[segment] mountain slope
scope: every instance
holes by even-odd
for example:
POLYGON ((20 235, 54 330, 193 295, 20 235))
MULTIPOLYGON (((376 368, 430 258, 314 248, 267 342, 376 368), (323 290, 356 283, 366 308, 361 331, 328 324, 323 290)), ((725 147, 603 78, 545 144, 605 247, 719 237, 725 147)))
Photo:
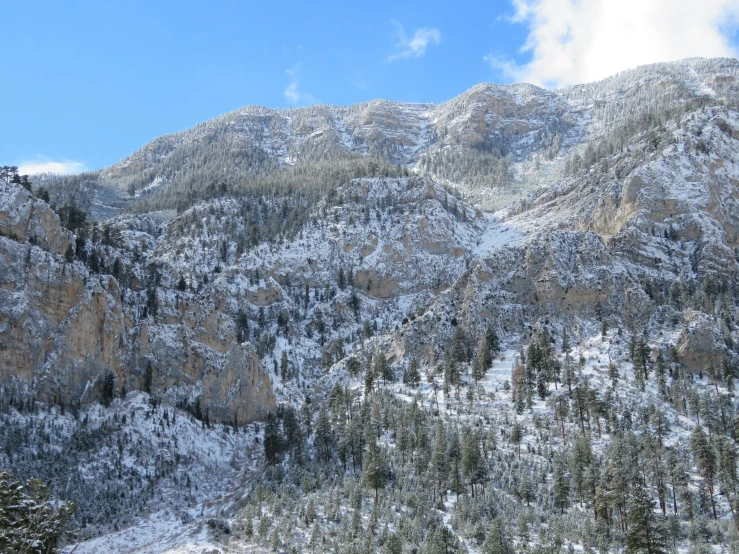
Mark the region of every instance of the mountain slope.
POLYGON ((94 191, 112 191, 134 210, 67 232, 50 205, 11 183, 0 188, 0 362, 1 463, 22 475, 51 479, 59 496, 70 498, 69 481, 91 491, 97 479, 112 490, 106 515, 90 522, 98 501, 86 503, 76 521, 89 534, 104 534, 80 545, 82 551, 196 552, 205 547, 237 552, 270 550, 482 552, 493 539, 517 552, 620 551, 641 524, 678 551, 719 551, 739 544, 734 517, 737 495, 735 378, 739 377, 739 124, 735 60, 688 60, 639 68, 596 83, 550 93, 527 85, 481 85, 440 106, 372 102, 364 105, 279 111, 247 107, 185 132, 159 139, 110 169, 80 178, 94 191), (485 191, 506 208, 484 213, 470 194, 485 179, 500 179, 502 169, 508 182, 485 191), (126 479, 149 495, 145 506, 120 493, 126 479), (182 487, 189 474, 200 480, 197 492, 182 487), (148 415, 141 430, 132 425, 133 412, 148 415), (124 189, 132 182, 139 197, 131 204, 124 189), (151 466, 145 456, 166 448, 151 466))
POLYGON ((597 83, 551 92, 529 85, 504 85, 482 84, 449 101, 438 105, 377 101, 349 106, 316 106, 287 110, 247 107, 226 114, 182 132, 158 138, 109 168, 75 177, 44 180, 56 202, 74 201, 97 217, 106 217, 135 197, 142 201, 137 209, 185 208, 214 194, 209 186, 242 193, 279 184, 325 189, 326 185, 338 186, 359 171, 364 175, 386 173, 399 165, 455 187, 486 208, 500 208, 542 184, 560 178, 567 155, 585 149, 585 144, 631 122, 644 127, 643 118, 693 102, 737 105, 739 64, 734 59, 691 60, 640 67, 597 83), (83 193, 78 186, 83 183, 88 190, 83 193))

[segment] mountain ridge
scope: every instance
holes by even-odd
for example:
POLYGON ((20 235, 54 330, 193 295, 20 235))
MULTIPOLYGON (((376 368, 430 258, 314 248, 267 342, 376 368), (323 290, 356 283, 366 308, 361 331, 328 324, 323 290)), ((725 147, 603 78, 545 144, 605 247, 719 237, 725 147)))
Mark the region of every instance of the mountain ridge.
POLYGON ((331 180, 329 171, 321 169, 315 177, 307 174, 318 162, 391 164, 451 185, 484 208, 502 208, 511 200, 516 199, 562 175, 566 158, 605 133, 609 127, 620 125, 633 113, 656 113, 664 106, 677 106, 692 98, 717 103, 736 104, 739 93, 736 79, 739 69, 735 59, 690 59, 632 69, 598 82, 551 91, 525 84, 497 85, 484 82, 441 104, 408 104, 381 99, 347 106, 314 106, 278 110, 254 106, 237 109, 183 131, 159 137, 113 165, 78 177, 48 178, 44 181, 56 203, 72 201, 94 214, 92 200, 70 190, 85 182, 101 195, 114 194, 120 207, 100 212, 106 217, 132 203, 137 211, 150 206, 175 208, 176 200, 151 200, 171 186, 181 199, 189 193, 197 197, 209 182, 236 190, 249 190, 255 182, 291 180, 310 186, 331 180), (457 170, 460 165, 468 167, 464 175, 457 170))

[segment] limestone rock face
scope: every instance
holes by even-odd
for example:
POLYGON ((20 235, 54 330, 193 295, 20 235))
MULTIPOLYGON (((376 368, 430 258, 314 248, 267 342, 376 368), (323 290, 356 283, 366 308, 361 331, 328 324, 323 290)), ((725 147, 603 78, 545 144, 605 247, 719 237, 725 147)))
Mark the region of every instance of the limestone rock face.
POLYGON ((687 326, 680 331, 677 342, 676 348, 680 361, 687 367, 695 372, 702 372, 710 374, 712 370, 718 370, 725 356, 723 340, 720 332, 717 331, 716 321, 704 314, 693 313, 687 326))
POLYGON ((61 227, 57 215, 46 202, 38 199, 21 186, 0 182, 0 236, 12 237, 22 243, 29 242, 35 244, 48 251, 58 254, 65 254, 69 245, 74 243, 74 238, 71 233, 61 227))
POLYGON ((473 330, 494 321, 500 334, 525 342, 536 328, 545 327, 556 336, 564 327, 575 335, 599 332, 598 320, 632 333, 655 333, 655 344, 675 346, 680 361, 691 371, 708 371, 711 366, 719 367, 726 356, 736 360, 736 331, 732 328, 733 310, 729 298, 739 271, 737 232, 739 225, 739 183, 737 179, 739 119, 736 111, 716 108, 689 115, 656 137, 663 149, 654 150, 655 138, 640 134, 629 145, 629 151, 615 154, 601 166, 550 186, 490 218, 489 228, 478 238, 479 246, 471 252, 468 270, 448 289, 388 339, 387 347, 398 359, 409 354, 432 364, 444 354, 440 346, 450 339, 457 324, 473 330))
POLYGON ((48 399, 59 396, 69 402, 81 400, 90 395, 88 389, 103 372, 110 371, 124 379, 128 350, 126 332, 117 283, 111 277, 91 278, 82 263, 66 263, 60 255, 30 244, 24 244, 0 236, 0 258, 4 271, 0 273, 0 378, 4 382, 20 379, 33 384, 39 396, 48 399))
POLYGON ((188 308, 183 300, 173 309, 167 309, 167 298, 162 298, 161 317, 140 319, 125 298, 127 293, 111 275, 93 275, 80 261, 67 262, 63 256, 74 237, 60 227, 58 218, 49 206, 15 185, 0 185, 0 223, 4 236, 0 236, 0 384, 41 400, 71 403, 91 401, 98 397, 100 383, 107 372, 113 373, 118 390, 142 388, 145 368, 150 362, 153 369, 153 393, 167 396, 174 402, 192 403, 199 396, 202 409, 216 420, 244 423, 262 418, 276 406, 270 380, 253 348, 248 343, 238 344, 231 325, 224 325, 216 303, 207 302, 188 308))
POLYGON ((249 343, 238 344, 229 319, 219 312, 216 304, 205 302, 190 307, 180 300, 178 317, 158 319, 170 319, 170 323, 141 324, 136 330, 135 353, 131 366, 135 369, 131 377, 136 387, 140 385, 147 363, 152 363, 153 388, 162 392, 172 403, 191 402, 198 396, 203 410, 208 410, 210 417, 222 421, 245 423, 263 418, 271 410, 275 410, 275 400, 269 376, 261 366, 256 351, 249 343))

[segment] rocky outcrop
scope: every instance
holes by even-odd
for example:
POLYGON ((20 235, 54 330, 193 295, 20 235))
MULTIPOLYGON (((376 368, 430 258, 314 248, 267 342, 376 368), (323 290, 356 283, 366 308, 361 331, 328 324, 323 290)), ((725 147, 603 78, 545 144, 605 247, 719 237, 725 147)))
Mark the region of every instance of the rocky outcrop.
POLYGON ((679 333, 676 345, 678 360, 695 373, 701 372, 711 375, 718 371, 726 354, 724 339, 714 318, 690 310, 686 315, 687 324, 679 333))
POLYGON ((119 383, 125 380, 128 351, 124 318, 117 283, 110 277, 92 278, 81 263, 68 263, 60 256, 34 245, 22 243, 0 236, 0 258, 3 269, 0 276, 0 378, 4 383, 17 378, 33 383, 39 397, 44 399, 60 398, 69 403, 84 399, 89 387, 107 370, 119 376, 119 383))
POLYGON ((204 302, 191 309, 184 300, 176 304, 174 310, 167 310, 167 297, 162 297, 161 317, 138 318, 133 306, 123 298, 132 291, 125 290, 112 276, 92 274, 80 261, 68 262, 63 255, 75 237, 60 227, 58 219, 49 206, 15 185, 0 185, 0 225, 4 235, 0 239, 0 386, 29 391, 38 399, 65 403, 88 402, 98 397, 104 375, 113 373, 117 390, 141 389, 147 364, 153 367, 153 391, 176 401, 194 402, 199 396, 201 406, 216 420, 245 423, 261 418, 276 406, 271 383, 254 350, 248 343, 238 344, 231 323, 224 326, 215 301, 204 302))
POLYGON ((47 203, 34 197, 31 193, 21 186, 0 181, 0 236, 9 237, 18 242, 35 244, 43 249, 56 254, 65 254, 70 245, 74 245, 74 238, 71 233, 61 227, 58 216, 47 203))
POLYGON ((599 332, 600 321, 632 333, 644 333, 659 347, 674 346, 679 362, 695 373, 718 367, 726 357, 736 359, 735 301, 739 271, 736 238, 739 214, 739 142, 739 114, 722 108, 689 114, 655 137, 646 133, 636 137, 625 152, 615 154, 599 166, 566 179, 497 214, 479 240, 480 246, 471 254, 469 268, 445 293, 436 297, 420 316, 409 320, 388 339, 388 347, 398 359, 411 354, 430 363, 439 360, 456 324, 477 330, 492 322, 502 336, 526 342, 532 331, 545 326, 557 337, 564 326, 576 337, 599 332), (655 151, 654 140, 664 147, 655 151))

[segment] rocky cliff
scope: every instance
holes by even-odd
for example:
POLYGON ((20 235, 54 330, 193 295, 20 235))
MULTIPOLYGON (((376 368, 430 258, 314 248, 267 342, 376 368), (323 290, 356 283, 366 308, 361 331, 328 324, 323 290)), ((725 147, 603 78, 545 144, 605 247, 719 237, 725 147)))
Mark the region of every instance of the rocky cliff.
POLYGON ((238 344, 232 327, 220 325, 217 299, 207 300, 186 296, 175 299, 163 298, 160 317, 138 318, 137 308, 125 299, 136 294, 136 285, 124 288, 114 276, 93 273, 84 264, 65 256, 75 237, 62 228, 58 218, 48 205, 17 185, 3 183, 0 187, 0 288, 0 380, 7 391, 22 397, 69 404, 88 402, 99 397, 105 374, 113 373, 117 391, 143 388, 147 365, 152 365, 152 392, 168 397, 172 402, 192 405, 196 402, 215 419, 245 423, 262 417, 276 405, 270 381, 249 343, 238 344))
POLYGON ((737 276, 739 272, 736 233, 739 204, 737 111, 720 108, 692 112, 655 131, 638 134, 627 145, 592 168, 561 181, 488 218, 488 227, 479 237, 467 271, 419 317, 390 338, 399 359, 412 353, 428 360, 438 359, 444 350, 430 351, 428 337, 452 337, 452 320, 477 329, 494 320, 501 335, 526 341, 533 332, 546 328, 557 337, 565 327, 577 335, 598 332, 598 325, 651 335, 656 344, 673 346, 680 361, 697 373, 720 365, 725 358, 735 359, 737 276))

